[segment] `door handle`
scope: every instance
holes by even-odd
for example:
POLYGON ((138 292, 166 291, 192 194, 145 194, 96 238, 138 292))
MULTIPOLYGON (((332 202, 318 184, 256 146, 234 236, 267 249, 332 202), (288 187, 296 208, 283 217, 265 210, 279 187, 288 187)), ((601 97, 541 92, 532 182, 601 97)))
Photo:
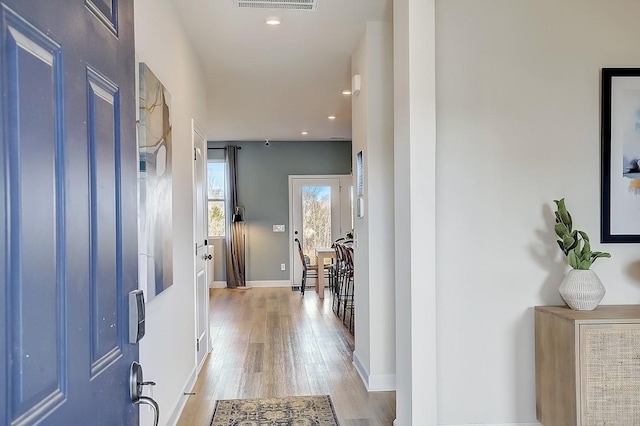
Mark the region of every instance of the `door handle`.
POLYGON ((141 365, 135 361, 131 363, 130 372, 130 376, 129 380, 130 384, 130 396, 132 404, 143 404, 151 406, 154 411, 154 426, 158 426, 159 416, 159 407, 156 401, 150 397, 144 396, 142 394, 144 386, 154 386, 155 382, 143 380, 143 371, 141 365))
POLYGON ((203 254, 202 257, 202 259, 206 261, 206 260, 210 260, 212 259, 212 255, 210 254, 206 255, 208 254, 203 254))

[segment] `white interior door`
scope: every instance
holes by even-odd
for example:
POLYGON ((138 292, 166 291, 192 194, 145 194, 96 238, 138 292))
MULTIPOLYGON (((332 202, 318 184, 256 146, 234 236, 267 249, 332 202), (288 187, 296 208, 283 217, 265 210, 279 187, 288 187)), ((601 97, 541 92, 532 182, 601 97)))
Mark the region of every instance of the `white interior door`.
MULTIPOLYGON (((298 253, 296 238, 300 240, 304 253, 309 256, 311 263, 315 263, 315 247, 330 247, 334 240, 341 237, 352 228, 350 195, 351 183, 351 175, 333 176, 290 176, 290 242, 292 281, 293 285, 297 286, 301 284, 302 272, 302 266, 298 253)), ((309 280, 306 285, 311 285, 315 283, 309 280)))
POLYGON ((194 211, 195 267, 195 304, 196 326, 196 366, 200 367, 209 349, 209 309, 208 262, 214 262, 208 250, 207 240, 208 236, 207 211, 207 146, 206 137, 195 121, 192 121, 192 139, 194 155, 194 211))

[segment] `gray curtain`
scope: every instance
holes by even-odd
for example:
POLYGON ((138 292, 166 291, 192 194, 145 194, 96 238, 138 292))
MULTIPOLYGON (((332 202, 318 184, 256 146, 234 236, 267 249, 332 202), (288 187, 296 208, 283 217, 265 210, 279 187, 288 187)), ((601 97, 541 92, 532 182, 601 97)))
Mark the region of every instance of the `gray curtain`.
POLYGON ((239 148, 236 146, 227 146, 225 149, 225 159, 227 171, 227 176, 226 231, 226 263, 227 287, 230 288, 242 287, 246 286, 245 269, 245 234, 244 209, 238 205, 237 188, 237 155, 239 148))

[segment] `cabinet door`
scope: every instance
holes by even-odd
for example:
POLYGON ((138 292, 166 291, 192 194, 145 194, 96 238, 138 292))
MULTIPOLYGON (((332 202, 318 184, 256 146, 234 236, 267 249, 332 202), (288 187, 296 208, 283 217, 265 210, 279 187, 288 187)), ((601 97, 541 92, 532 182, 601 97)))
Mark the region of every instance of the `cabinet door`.
POLYGON ((640 425, 640 400, 637 395, 640 388, 640 324, 600 324, 592 325, 580 324, 580 389, 579 393, 582 425, 640 425))

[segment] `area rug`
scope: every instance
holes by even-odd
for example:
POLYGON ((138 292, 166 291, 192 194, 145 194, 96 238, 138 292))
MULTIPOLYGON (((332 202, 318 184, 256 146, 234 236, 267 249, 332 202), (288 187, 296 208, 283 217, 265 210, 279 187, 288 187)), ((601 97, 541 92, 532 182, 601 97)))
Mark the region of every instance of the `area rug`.
POLYGON ((292 397, 280 398, 254 399, 220 400, 216 401, 214 413, 210 426, 339 426, 337 418, 329 395, 292 397))

